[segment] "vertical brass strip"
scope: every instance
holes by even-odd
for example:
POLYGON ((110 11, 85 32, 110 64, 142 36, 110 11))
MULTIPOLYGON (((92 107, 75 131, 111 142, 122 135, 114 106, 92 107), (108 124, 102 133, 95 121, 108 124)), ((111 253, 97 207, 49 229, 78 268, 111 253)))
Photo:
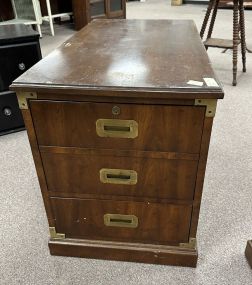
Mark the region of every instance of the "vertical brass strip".
POLYGON ((35 92, 17 92, 17 95, 19 107, 21 109, 28 109, 28 101, 26 100, 31 99, 37 99, 37 93, 35 92))
POLYGON ((206 111, 205 116, 208 117, 214 117, 216 112, 217 103, 217 99, 195 99, 195 105, 198 106, 204 106, 206 107, 206 111))

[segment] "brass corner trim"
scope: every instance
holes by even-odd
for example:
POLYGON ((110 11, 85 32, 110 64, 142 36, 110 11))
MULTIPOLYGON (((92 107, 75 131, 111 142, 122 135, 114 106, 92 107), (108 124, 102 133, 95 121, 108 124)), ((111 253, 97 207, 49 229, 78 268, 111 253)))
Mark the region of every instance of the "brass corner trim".
POLYGON ((192 249, 196 249, 197 247, 197 245, 196 238, 189 238, 189 242, 187 243, 181 243, 178 245, 182 248, 192 249))
POLYGON ((35 92, 17 92, 17 95, 19 107, 21 109, 28 109, 28 100, 26 99, 37 99, 37 93, 35 92))
POLYGON ((50 238, 53 239, 65 239, 65 234, 61 233, 57 233, 55 227, 49 227, 50 238))
POLYGON ((217 99, 195 99, 195 105, 198 106, 206 106, 206 111, 205 116, 208 117, 214 117, 216 112, 217 103, 217 99))

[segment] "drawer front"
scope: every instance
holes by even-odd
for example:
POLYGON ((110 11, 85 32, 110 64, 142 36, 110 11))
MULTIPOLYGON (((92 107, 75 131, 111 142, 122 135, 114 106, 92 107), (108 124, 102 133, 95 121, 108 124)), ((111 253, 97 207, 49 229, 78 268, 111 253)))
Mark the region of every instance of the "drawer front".
POLYGON ((193 160, 185 160, 136 157, 127 157, 118 155, 106 155, 106 151, 102 151, 98 154, 89 155, 88 151, 81 154, 73 154, 51 153, 43 152, 41 153, 49 191, 55 192, 55 195, 60 196, 60 192, 68 193, 69 196, 73 193, 85 194, 108 195, 130 196, 137 197, 146 197, 176 199, 192 200, 193 198, 197 169, 197 161, 193 160))
POLYGON ((0 91, 7 90, 9 89, 9 85, 18 77, 41 59, 40 48, 38 42, 31 42, 33 43, 19 44, 13 45, 0 47, 0 64, 1 68, 0 73, 0 91))
POLYGON ((31 109, 39 145, 71 147, 122 149, 158 151, 165 151, 187 153, 199 153, 203 125, 203 121, 205 114, 205 107, 185 106, 132 105, 128 104, 119 104, 97 103, 64 102, 42 101, 31 101, 31 109))
POLYGON ((106 200, 86 200, 55 198, 51 198, 53 209, 55 215, 57 232, 65 233, 67 238, 82 238, 123 241, 134 242, 140 242, 164 244, 184 242, 188 242, 192 205, 176 205, 151 203, 118 201, 106 200))

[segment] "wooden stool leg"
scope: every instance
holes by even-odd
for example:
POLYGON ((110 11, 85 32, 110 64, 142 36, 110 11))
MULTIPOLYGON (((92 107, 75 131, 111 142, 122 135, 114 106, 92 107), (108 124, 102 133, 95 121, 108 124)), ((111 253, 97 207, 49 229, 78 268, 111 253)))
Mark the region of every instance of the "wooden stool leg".
POLYGON ((237 65, 238 51, 239 33, 239 19, 238 0, 234 0, 233 17, 233 86, 236 86, 237 82, 237 65))
MULTIPOLYGON (((214 9, 213 11, 211 20, 208 33, 207 38, 207 39, 211 38, 211 37, 213 30, 214 24, 215 22, 218 9, 219 0, 216 0, 214 3, 214 9)), ((209 47, 206 47, 206 51, 208 48, 209 47)))
POLYGON ((218 8, 219 0, 216 0, 214 4, 214 8, 210 24, 208 33, 207 38, 208 39, 209 37, 210 39, 213 31, 213 29, 216 18, 218 8))
POLYGON ((208 21, 212 10, 213 6, 215 2, 215 0, 210 0, 206 13, 204 19, 201 29, 200 33, 200 37, 203 38, 204 36, 204 35, 208 21))
POLYGON ((240 18, 240 25, 241 43, 242 60, 243 64, 243 72, 246 72, 246 45, 245 28, 245 22, 244 11, 243 0, 239 0, 239 4, 240 18))

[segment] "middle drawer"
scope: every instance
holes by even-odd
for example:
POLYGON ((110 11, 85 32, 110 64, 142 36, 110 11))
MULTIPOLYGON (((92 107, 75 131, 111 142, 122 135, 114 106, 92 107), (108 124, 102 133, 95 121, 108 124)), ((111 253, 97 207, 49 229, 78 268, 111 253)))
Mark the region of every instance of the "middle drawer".
POLYGON ((198 162, 196 158, 185 156, 184 159, 170 158, 172 159, 164 158, 169 154, 134 152, 134 156, 128 156, 128 152, 114 152, 113 154, 108 150, 88 150, 78 149, 72 150, 61 148, 53 148, 41 147, 41 154, 49 191, 54 192, 53 195, 59 196, 63 193, 70 197, 72 193, 79 194, 110 195, 141 197, 149 197, 167 199, 173 199, 192 200, 193 198, 198 162))

